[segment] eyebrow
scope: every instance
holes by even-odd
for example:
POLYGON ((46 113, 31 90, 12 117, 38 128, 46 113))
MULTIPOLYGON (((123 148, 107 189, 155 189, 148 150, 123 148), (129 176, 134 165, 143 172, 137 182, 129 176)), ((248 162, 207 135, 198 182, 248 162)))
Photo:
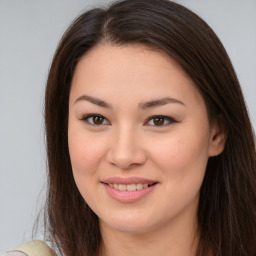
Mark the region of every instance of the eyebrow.
POLYGON ((84 100, 92 103, 93 104, 97 105, 101 107, 108 108, 112 108, 112 106, 104 101, 94 97, 86 95, 83 95, 81 96, 75 100, 74 104, 80 101, 84 101, 84 100))
POLYGON ((170 97, 165 97, 165 98, 153 100, 147 102, 141 103, 139 104, 139 108, 144 109, 155 107, 156 107, 168 104, 169 103, 177 103, 182 105, 185 106, 185 104, 181 101, 177 99, 170 97))
MULTIPOLYGON (((150 101, 139 103, 138 108, 144 110, 149 108, 156 107, 168 104, 169 103, 177 103, 182 105, 185 106, 185 104, 181 101, 177 99, 170 97, 164 97, 164 98, 152 100, 150 101)), ((104 101, 94 97, 86 95, 83 95, 81 96, 75 100, 74 104, 80 101, 87 101, 93 104, 97 105, 101 107, 108 108, 113 108, 110 104, 104 101)))

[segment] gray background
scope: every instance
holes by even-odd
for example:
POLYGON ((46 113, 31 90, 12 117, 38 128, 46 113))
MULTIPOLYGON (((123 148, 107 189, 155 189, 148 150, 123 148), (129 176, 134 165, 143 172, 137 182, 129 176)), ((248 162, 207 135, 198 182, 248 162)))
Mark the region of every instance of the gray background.
MULTIPOLYGON (((31 238, 32 225, 41 207, 45 190, 45 152, 43 118, 43 108, 44 88, 49 66, 57 44, 62 34, 73 19, 85 9, 111 1, 67 0, 46 0, 42 1, 30 0, 0 0, 0 112, 0 252, 31 238)), ((254 128, 256 128, 256 107, 255 103, 256 89, 256 74, 255 70, 256 50, 256 0, 176 0, 180 3, 191 9, 205 19, 221 39, 229 54, 236 70, 243 89, 254 128)))

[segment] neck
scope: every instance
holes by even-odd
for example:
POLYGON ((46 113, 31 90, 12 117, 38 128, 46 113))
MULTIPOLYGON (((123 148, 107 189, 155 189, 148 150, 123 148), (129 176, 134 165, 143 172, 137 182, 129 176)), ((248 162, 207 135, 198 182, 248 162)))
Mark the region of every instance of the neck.
POLYGON ((172 223, 166 225, 166 222, 163 226, 156 229, 141 233, 127 233, 112 229, 104 223, 100 223, 103 241, 100 256, 131 256, 129 255, 138 256, 153 256, 157 255, 166 256, 195 256, 198 244, 199 236, 197 231, 198 229, 197 220, 189 218, 186 221, 183 217, 182 221, 176 220, 172 223))

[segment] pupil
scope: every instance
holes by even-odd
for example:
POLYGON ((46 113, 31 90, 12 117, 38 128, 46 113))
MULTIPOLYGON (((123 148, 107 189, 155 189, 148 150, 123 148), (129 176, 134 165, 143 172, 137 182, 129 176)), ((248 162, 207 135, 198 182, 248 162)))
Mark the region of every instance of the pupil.
POLYGON ((102 124, 103 120, 103 118, 99 116, 95 116, 93 119, 94 123, 97 124, 102 124))
POLYGON ((154 118, 154 124, 157 125, 163 125, 164 123, 164 118, 154 118))

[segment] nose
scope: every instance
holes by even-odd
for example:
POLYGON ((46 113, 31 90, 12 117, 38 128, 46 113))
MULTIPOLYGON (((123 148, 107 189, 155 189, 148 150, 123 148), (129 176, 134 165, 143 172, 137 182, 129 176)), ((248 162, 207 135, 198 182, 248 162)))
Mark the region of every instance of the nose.
POLYGON ((114 131, 107 155, 107 161, 121 169, 129 169, 134 166, 143 165, 146 160, 146 154, 143 148, 143 142, 141 136, 138 135, 134 129, 130 129, 126 127, 115 132, 114 131))

